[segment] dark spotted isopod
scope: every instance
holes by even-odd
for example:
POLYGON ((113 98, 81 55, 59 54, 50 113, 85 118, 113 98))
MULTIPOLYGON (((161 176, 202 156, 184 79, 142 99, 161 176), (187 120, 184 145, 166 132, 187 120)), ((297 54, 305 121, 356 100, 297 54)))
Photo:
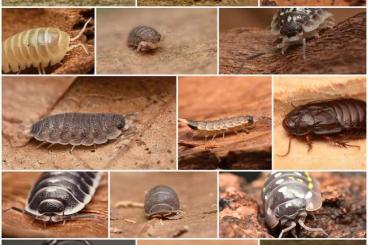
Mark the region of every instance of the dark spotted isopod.
POLYGON ((88 241, 84 240, 55 240, 51 241, 48 241, 42 244, 47 245, 92 245, 92 243, 88 241))
POLYGON ((160 33, 153 28, 152 27, 144 26, 140 25, 132 29, 129 34, 127 42, 128 46, 131 47, 135 48, 138 52, 145 52, 156 49, 159 47, 160 43, 162 37, 160 33))
POLYGON ((283 127, 288 133, 290 137, 288 150, 286 154, 279 156, 285 156, 290 153, 291 137, 295 137, 300 139, 304 139, 308 145, 310 151, 312 148, 312 139, 323 139, 333 143, 335 145, 344 147, 353 146, 348 144, 343 140, 362 138, 364 138, 366 134, 366 105, 365 101, 343 98, 345 99, 338 99, 322 101, 312 102, 295 107, 292 111, 287 114, 282 123, 283 127))
POLYGON ((146 217, 151 218, 155 218, 176 219, 181 218, 183 213, 180 209, 180 204, 179 199, 176 193, 171 187, 165 186, 159 185, 161 186, 156 186, 149 191, 145 196, 144 208, 146 217))
POLYGON ((320 232, 327 236, 326 232, 321 228, 313 228, 307 227, 304 223, 309 211, 310 212, 315 211, 322 207, 322 200, 318 182, 307 172, 274 172, 265 181, 262 191, 262 197, 264 208, 266 225, 272 230, 278 227, 282 228, 278 238, 283 237, 286 233, 291 232, 294 237, 297 237, 295 228, 299 225, 301 227, 311 232, 320 232))
POLYGON ((110 113, 63 113, 59 114, 53 115, 44 118, 32 125, 29 134, 36 139, 43 142, 40 146, 46 143, 57 144, 66 145, 70 144, 72 147, 71 152, 75 146, 81 145, 88 146, 99 144, 103 144, 110 140, 113 140, 125 135, 129 132, 135 132, 135 125, 136 113, 132 113, 125 115, 110 113))
POLYGON ((99 183, 102 174, 98 172, 61 172, 55 171, 53 172, 44 172, 40 177, 31 190, 26 203, 25 209, 20 209, 13 206, 13 209, 24 213, 44 222, 50 222, 54 223, 77 218, 92 217, 91 215, 78 214, 91 200, 94 195, 99 183))

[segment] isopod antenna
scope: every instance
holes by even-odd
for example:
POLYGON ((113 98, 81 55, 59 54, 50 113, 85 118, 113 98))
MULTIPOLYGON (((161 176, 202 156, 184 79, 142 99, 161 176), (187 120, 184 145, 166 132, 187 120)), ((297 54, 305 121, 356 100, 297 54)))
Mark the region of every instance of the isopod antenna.
MULTIPOLYGON (((86 29, 86 28, 88 24, 92 19, 93 18, 89 18, 85 24, 84 25, 82 29, 77 35, 77 36, 74 37, 70 39, 71 41, 72 42, 73 42, 79 39, 86 29)), ((79 47, 82 47, 83 49, 86 53, 87 54, 89 54, 88 51, 85 46, 81 43, 76 43, 78 44, 72 44, 69 48, 69 50, 79 47)))

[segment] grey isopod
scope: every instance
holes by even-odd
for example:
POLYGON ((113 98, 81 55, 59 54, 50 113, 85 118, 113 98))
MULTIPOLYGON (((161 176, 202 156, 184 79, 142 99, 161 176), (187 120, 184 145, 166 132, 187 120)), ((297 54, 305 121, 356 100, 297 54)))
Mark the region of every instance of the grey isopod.
POLYGON ((128 46, 131 47, 135 48, 138 52, 145 52, 156 49, 158 48, 162 37, 160 33, 153 28, 152 27, 144 26, 140 25, 132 29, 129 34, 127 42, 128 46))
POLYGON ((154 218, 177 219, 181 218, 184 212, 180 208, 180 204, 179 199, 174 189, 167 186, 160 185, 152 188, 146 195, 144 204, 145 214, 147 218, 154 218))

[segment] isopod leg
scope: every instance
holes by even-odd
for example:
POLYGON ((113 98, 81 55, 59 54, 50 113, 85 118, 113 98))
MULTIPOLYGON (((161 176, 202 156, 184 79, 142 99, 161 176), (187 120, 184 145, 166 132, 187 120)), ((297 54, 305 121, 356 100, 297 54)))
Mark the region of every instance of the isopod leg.
POLYGON ((284 234, 288 232, 296 227, 296 223, 294 222, 292 222, 290 226, 286 228, 284 228, 281 232, 279 236, 279 238, 281 238, 285 235, 284 234))
POLYGON ((306 38, 303 39, 303 45, 302 43, 303 47, 302 45, 303 58, 305 61, 306 57, 306 38))
POLYGON ((88 55, 89 53, 87 49, 82 43, 80 43, 73 45, 69 46, 68 51, 69 52, 71 50, 75 48, 82 47, 86 54, 88 55))
POLYGON ((39 144, 36 148, 39 148, 48 143, 49 142, 43 142, 39 144))
POLYGON ((211 140, 212 140, 212 141, 216 138, 217 134, 214 134, 211 140))
POLYGON ((307 135, 305 138, 305 140, 308 146, 308 151, 309 153, 312 149, 313 148, 311 136, 307 135))
POLYGON ((320 232, 324 234, 324 235, 328 237, 328 234, 321 228, 312 228, 305 225, 303 220, 301 219, 299 219, 298 222, 302 228, 303 227, 306 230, 312 232, 320 232))
POLYGON ((73 145, 70 151, 70 154, 72 154, 73 149, 74 151, 75 145, 73 145))

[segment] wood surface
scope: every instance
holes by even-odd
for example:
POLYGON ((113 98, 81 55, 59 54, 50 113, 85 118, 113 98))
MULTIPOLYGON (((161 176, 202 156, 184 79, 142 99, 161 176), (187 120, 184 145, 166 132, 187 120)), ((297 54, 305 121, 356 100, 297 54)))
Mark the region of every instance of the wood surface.
POLYGON ((298 76, 294 77, 286 76, 277 76, 274 82, 274 169, 338 169, 361 170, 365 170, 366 148, 366 139, 360 139, 348 141, 350 144, 359 146, 360 149, 353 147, 343 148, 335 146, 325 141, 314 141, 312 150, 308 152, 308 146, 302 141, 293 138, 291 145, 291 150, 289 155, 285 157, 276 156, 286 153, 288 148, 289 137, 282 125, 282 121, 288 112, 292 110, 294 106, 305 104, 311 101, 341 98, 354 98, 366 101, 366 80, 364 76, 334 76, 314 77, 298 76))
POLYGON ((366 13, 362 12, 340 22, 332 28, 321 32, 319 38, 314 38, 307 41, 306 52, 306 59, 304 60, 302 56, 302 46, 289 47, 283 56, 280 50, 275 49, 275 36, 271 34, 269 28, 249 27, 236 28, 225 32, 220 33, 220 73, 223 74, 333 74, 366 74, 366 13))
POLYGON ((266 77, 186 77, 179 80, 179 118, 194 120, 213 120, 244 115, 252 115, 257 121, 254 125, 249 134, 243 133, 236 134, 232 132, 228 133, 224 139, 221 134, 212 141, 210 136, 207 143, 203 137, 196 136, 192 138, 193 131, 188 127, 180 122, 179 127, 179 169, 215 169, 219 168, 234 169, 271 169, 271 79, 266 77))
MULTIPOLYGON (((92 19, 83 35, 77 40, 87 48, 89 54, 86 54, 82 48, 77 48, 70 50, 60 63, 46 69, 47 74, 84 74, 93 73, 94 65, 94 9, 68 8, 70 9, 54 8, 34 8, 30 9, 20 8, 7 8, 3 10, 3 24, 2 35, 3 41, 11 36, 23 31, 33 28, 50 27, 58 28, 67 33, 72 37, 76 36, 80 31, 88 19, 92 16, 92 19)), ((35 68, 30 68, 21 72, 21 74, 38 74, 38 70, 35 68)))
POLYGON ((58 238, 77 237, 75 238, 90 237, 103 238, 108 236, 108 175, 104 174, 93 198, 89 204, 79 213, 84 214, 92 214, 96 217, 85 219, 79 219, 68 221, 63 225, 62 223, 51 224, 47 224, 45 229, 43 222, 34 220, 33 218, 27 215, 10 209, 12 207, 24 209, 29 192, 41 174, 41 172, 7 172, 2 175, 2 227, 3 237, 22 238, 58 238))
POLYGON ((60 78, 48 78, 48 84, 36 94, 32 94, 32 84, 40 86, 33 78, 6 78, 6 86, 4 86, 3 99, 4 104, 3 111, 4 115, 11 118, 5 120, 3 131, 3 160, 3 169, 140 169, 174 169, 176 165, 176 128, 176 104, 176 82, 174 77, 82 77, 76 79, 71 86, 60 94, 47 94, 58 85, 60 78), (24 138, 28 126, 45 116, 65 112, 86 112, 93 113, 110 112, 122 114, 133 112, 138 112, 136 125, 138 130, 136 134, 126 138, 122 138, 97 146, 96 150, 92 147, 78 146, 70 153, 71 146, 54 145, 49 149, 45 146, 37 148, 40 142, 34 139, 24 138), (30 105, 40 105, 32 101, 39 95, 40 101, 45 101, 46 104, 41 104, 39 109, 35 109, 30 105), (19 114, 15 113, 14 108, 24 108, 19 114), (26 82, 30 83, 24 87, 26 82))
POLYGON ((170 172, 120 173, 115 172, 111 174, 111 238, 129 237, 152 238, 164 237, 195 238, 215 238, 217 234, 217 178, 215 173, 170 172), (165 185, 169 186, 175 190, 178 196, 181 208, 184 213, 182 219, 171 220, 149 219, 145 217, 143 207, 121 207, 115 206, 119 203, 124 202, 144 203, 145 194, 156 185, 165 185), (188 186, 199 187, 201 188, 191 188, 188 186))

